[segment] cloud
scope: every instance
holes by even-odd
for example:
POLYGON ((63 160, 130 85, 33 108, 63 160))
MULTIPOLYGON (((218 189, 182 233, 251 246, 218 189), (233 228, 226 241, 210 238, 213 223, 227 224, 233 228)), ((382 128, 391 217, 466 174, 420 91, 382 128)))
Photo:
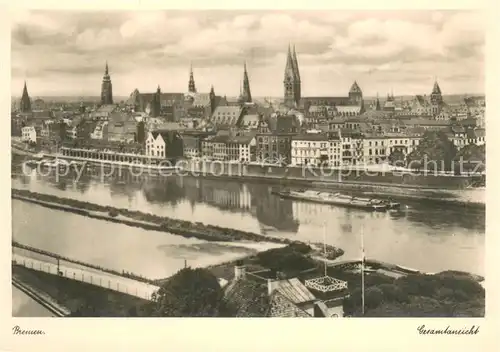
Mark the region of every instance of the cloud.
POLYGON ((481 13, 451 11, 192 11, 89 12, 31 11, 15 13, 13 17, 12 38, 12 76, 14 81, 39 79, 40 85, 47 79, 73 83, 93 79, 98 90, 105 60, 110 62, 115 91, 128 90, 131 85, 138 85, 160 80, 167 81, 171 89, 185 90, 187 68, 192 61, 198 73, 197 79, 208 85, 215 82, 223 89, 238 89, 243 60, 247 61, 251 77, 254 94, 282 94, 282 81, 288 43, 296 44, 303 81, 303 91, 344 90, 354 79, 365 80, 366 84, 382 84, 383 80, 396 80, 400 86, 415 87, 439 73, 451 81, 456 77, 465 83, 467 75, 471 84, 483 80, 484 43, 485 27, 481 13), (325 83, 329 80, 340 86, 325 83), (134 83, 123 83, 126 78, 134 83), (410 79, 417 83, 404 82, 410 79))

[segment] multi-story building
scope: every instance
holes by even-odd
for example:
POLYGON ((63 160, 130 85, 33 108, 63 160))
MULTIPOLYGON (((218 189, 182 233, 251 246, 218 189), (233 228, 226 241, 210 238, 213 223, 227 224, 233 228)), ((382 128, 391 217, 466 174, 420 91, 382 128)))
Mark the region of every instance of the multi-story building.
POLYGON ((234 127, 238 125, 242 116, 244 112, 243 108, 239 106, 217 106, 209 121, 213 125, 219 127, 224 127, 229 128, 234 127))
POLYGON ((228 132, 222 132, 216 135, 205 138, 202 142, 202 158, 209 160, 227 161, 248 162, 255 161, 256 138, 254 133, 247 133, 237 132, 233 129, 228 132))
POLYGON ((340 136, 340 133, 322 133, 305 133, 296 135, 292 137, 291 146, 291 165, 296 166, 302 165, 321 166, 330 166, 337 167, 342 165, 342 144, 340 136))
MULTIPOLYGON (((109 121, 107 127, 107 140, 113 142, 133 143, 131 142, 143 143, 145 131, 144 130, 144 123, 138 123, 132 115, 127 113, 119 112, 110 114, 109 121)), ((92 132, 94 132, 96 128, 92 128, 92 132)))
POLYGON ((227 135, 217 134, 219 135, 210 136, 206 138, 202 142, 202 158, 206 160, 215 160, 222 161, 227 160, 227 153, 226 144, 228 137, 227 135))
POLYGON ((145 142, 146 148, 145 147, 146 156, 151 157, 170 159, 177 159, 183 156, 183 143, 181 135, 177 131, 167 130, 156 131, 148 132, 148 134, 145 142))
POLYGON ((37 141, 37 132, 34 126, 26 126, 21 128, 21 141, 25 142, 36 143, 37 141))
POLYGON ((188 159, 199 158, 201 155, 201 141, 199 137, 190 135, 182 135, 183 143, 183 156, 188 159))
POLYGON ((98 121, 95 127, 90 136, 91 139, 98 140, 108 140, 108 121, 104 120, 105 121, 98 121))
POLYGON ((158 85, 157 91, 153 93, 140 93, 137 88, 131 93, 126 103, 129 109, 135 112, 146 112, 149 116, 156 117, 161 116, 167 121, 178 121, 186 115, 185 102, 185 95, 182 93, 162 93, 158 85))
POLYGON ((300 123, 295 115, 287 115, 285 116, 279 116, 266 120, 261 118, 257 131, 256 140, 257 138, 256 158, 258 162, 263 162, 289 164, 291 161, 291 140, 293 136, 299 133, 300 123))
POLYGON ((364 164, 377 164, 386 160, 388 156, 387 151, 387 140, 384 135, 374 134, 365 134, 362 141, 363 145, 363 149, 362 160, 364 164))
POLYGON ((361 159, 363 152, 362 142, 363 136, 361 132, 356 130, 350 129, 342 129, 340 134, 342 146, 342 165, 356 165, 361 159))
POLYGON ((462 126, 452 126, 451 130, 448 134, 448 137, 453 143, 458 150, 468 145, 473 144, 480 146, 485 144, 485 128, 465 128, 462 126))

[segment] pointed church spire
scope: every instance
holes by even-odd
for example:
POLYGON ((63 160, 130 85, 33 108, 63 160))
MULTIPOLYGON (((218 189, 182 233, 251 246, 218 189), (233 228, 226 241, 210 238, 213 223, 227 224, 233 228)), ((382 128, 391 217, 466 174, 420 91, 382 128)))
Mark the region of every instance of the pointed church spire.
POLYGON ((26 81, 24 81, 24 85, 21 99, 20 104, 20 111, 23 112, 31 112, 31 100, 28 93, 26 81))
POLYGON ((300 81, 300 74, 299 70, 297 57, 295 45, 293 45, 293 53, 292 60, 294 68, 295 74, 297 80, 300 81))
POLYGON ((244 61, 244 70, 242 86, 242 91, 241 98, 242 102, 248 103, 252 102, 249 79, 247 70, 246 61, 244 61))
POLYGON ((113 104, 112 85, 112 83, 109 74, 109 69, 107 60, 106 59, 105 66, 105 71, 102 82, 101 89, 101 103, 102 105, 113 104))
POLYGON ((194 78, 192 63, 190 65, 190 74, 188 86, 188 92, 191 93, 196 93, 196 88, 194 78))
POLYGON ((285 70, 285 80, 294 81, 296 80, 296 74, 293 61, 290 44, 289 44, 288 48, 287 59, 285 70))
POLYGON ((376 111, 380 111, 381 109, 379 98, 379 95, 377 91, 376 105, 375 108, 376 111))
POLYGON ((298 68, 298 64, 296 56, 295 45, 293 49, 293 56, 291 48, 289 43, 288 49, 287 58, 284 74, 284 94, 285 106, 291 108, 299 105, 301 97, 301 87, 300 76, 298 68))

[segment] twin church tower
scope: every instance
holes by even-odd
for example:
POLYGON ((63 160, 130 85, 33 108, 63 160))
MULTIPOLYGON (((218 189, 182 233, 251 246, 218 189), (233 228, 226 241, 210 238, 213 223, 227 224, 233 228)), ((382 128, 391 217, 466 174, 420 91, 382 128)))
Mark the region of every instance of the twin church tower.
POLYGON ((288 49, 286 65, 284 75, 284 103, 286 107, 292 108, 299 105, 301 98, 301 82, 296 52, 295 49, 295 44, 293 47, 293 53, 289 45, 288 49))

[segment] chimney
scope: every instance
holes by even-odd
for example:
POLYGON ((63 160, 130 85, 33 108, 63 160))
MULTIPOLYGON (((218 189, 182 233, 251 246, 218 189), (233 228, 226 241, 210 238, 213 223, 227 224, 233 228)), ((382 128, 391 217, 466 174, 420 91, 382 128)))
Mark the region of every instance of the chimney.
POLYGON ((246 269, 244 265, 241 263, 237 263, 235 266, 235 278, 236 280, 244 278, 246 273, 246 269))

